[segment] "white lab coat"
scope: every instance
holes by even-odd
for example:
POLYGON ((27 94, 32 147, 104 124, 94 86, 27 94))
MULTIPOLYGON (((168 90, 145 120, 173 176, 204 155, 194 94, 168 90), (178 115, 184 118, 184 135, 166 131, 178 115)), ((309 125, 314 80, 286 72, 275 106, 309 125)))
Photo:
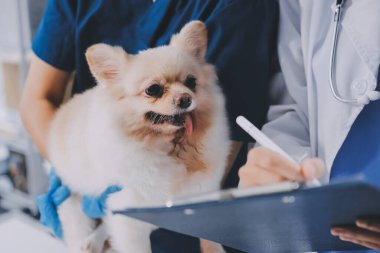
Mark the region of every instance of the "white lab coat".
MULTIPOLYGON (((345 139, 351 126, 363 107, 350 105, 339 102, 332 95, 329 84, 329 67, 333 33, 333 15, 336 0, 279 0, 280 6, 280 22, 278 52, 283 76, 277 76, 272 94, 278 104, 271 107, 268 116, 268 122, 262 130, 298 161, 308 156, 321 157, 326 163, 329 172, 320 180, 327 182, 331 166, 338 151, 345 139), (285 85, 288 93, 285 97, 285 89, 285 85)), ((346 0, 341 21, 342 23, 337 49, 336 78, 337 87, 342 96, 356 98, 376 89, 378 70, 380 63, 380 0, 346 0)))

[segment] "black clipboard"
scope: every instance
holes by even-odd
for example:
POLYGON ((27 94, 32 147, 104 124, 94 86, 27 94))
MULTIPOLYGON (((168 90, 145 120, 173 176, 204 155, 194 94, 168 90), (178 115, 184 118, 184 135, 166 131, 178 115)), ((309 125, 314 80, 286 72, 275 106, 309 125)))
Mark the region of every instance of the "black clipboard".
POLYGON ((252 196, 248 196, 196 203, 177 205, 170 207, 140 208, 134 208, 114 212, 151 223, 157 226, 177 232, 218 242, 224 245, 247 252, 298 252, 319 251, 360 250, 364 247, 342 241, 330 234, 331 225, 346 225, 353 224, 358 216, 380 216, 380 189, 363 181, 347 181, 314 188, 252 196))

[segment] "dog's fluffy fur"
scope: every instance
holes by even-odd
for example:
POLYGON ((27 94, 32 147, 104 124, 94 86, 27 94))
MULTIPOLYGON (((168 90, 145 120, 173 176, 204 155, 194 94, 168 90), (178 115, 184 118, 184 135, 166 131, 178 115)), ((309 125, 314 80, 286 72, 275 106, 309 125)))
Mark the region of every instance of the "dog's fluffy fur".
MULTIPOLYGON (((123 49, 102 44, 98 44, 89 48, 86 55, 90 70, 98 82, 97 87, 75 96, 58 110, 51 126, 48 149, 50 159, 63 182, 73 191, 72 196, 59 207, 59 215, 62 222, 64 238, 71 252, 102 252, 103 241, 106 237, 93 232, 97 225, 95 221, 88 218, 81 212, 81 195, 100 195, 108 186, 117 185, 124 187, 122 191, 110 195, 107 204, 109 211, 132 207, 161 204, 167 199, 183 194, 190 194, 219 189, 229 150, 229 142, 224 100, 221 90, 218 86, 214 68, 204 60, 207 47, 207 30, 201 21, 193 21, 186 25, 179 34, 174 35, 169 45, 143 51, 136 55, 129 55, 123 49), (190 98, 191 105, 180 107, 183 97, 190 98), (163 87, 159 93, 152 96, 152 92, 157 92, 157 87, 163 87), (154 84, 158 84, 155 89, 146 90, 154 84)), ((99 230, 106 231, 109 236, 112 249, 117 252, 134 253, 151 253, 149 238, 153 226, 121 215, 114 215, 108 212, 99 230)))

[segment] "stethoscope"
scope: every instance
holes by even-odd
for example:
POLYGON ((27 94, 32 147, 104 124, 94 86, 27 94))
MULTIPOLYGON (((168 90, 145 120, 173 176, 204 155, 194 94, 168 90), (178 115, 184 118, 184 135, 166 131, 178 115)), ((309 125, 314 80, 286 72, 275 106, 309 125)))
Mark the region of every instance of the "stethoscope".
POLYGON ((339 30, 341 15, 343 7, 345 0, 336 0, 336 8, 334 12, 334 16, 333 19, 335 24, 334 31, 333 41, 330 60, 330 76, 329 78, 331 91, 335 99, 341 102, 349 104, 358 105, 365 105, 372 101, 380 99, 380 92, 376 91, 371 91, 360 97, 356 98, 345 98, 340 95, 337 89, 336 81, 336 51, 338 40, 339 30))

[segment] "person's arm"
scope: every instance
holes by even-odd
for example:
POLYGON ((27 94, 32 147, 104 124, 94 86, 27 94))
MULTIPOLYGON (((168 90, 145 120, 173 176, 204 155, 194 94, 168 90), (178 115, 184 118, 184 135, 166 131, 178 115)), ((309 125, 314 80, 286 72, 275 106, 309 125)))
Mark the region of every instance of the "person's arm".
MULTIPOLYGON (((286 85, 290 95, 287 99, 284 95, 280 105, 273 106, 270 110, 268 120, 270 121, 264 126, 263 131, 295 158, 299 160, 304 156, 309 155, 309 157, 315 155, 311 148, 311 145, 308 122, 308 107, 306 81, 304 75, 304 68, 301 41, 300 25, 299 21, 300 13, 297 1, 280 1, 281 11, 279 45, 279 55, 286 85)), ((262 147, 258 147, 251 150, 248 156, 247 163, 239 170, 240 182, 240 187, 248 187, 290 180, 305 181, 311 179, 318 178, 325 171, 322 160, 315 158, 309 158, 305 159, 298 165, 292 164, 280 155, 268 149, 262 147)), ((342 227, 336 226, 331 229, 332 235, 337 236, 343 241, 347 241, 367 247, 376 250, 380 250, 380 221, 379 217, 364 217, 357 220, 355 226, 349 227, 342 227)), ((278 94, 286 94, 284 90, 278 94)))
POLYGON ((308 102, 308 93, 307 82, 305 74, 305 66, 301 35, 301 11, 298 1, 280 1, 280 11, 278 43, 278 55, 281 68, 281 73, 276 76, 272 82, 270 96, 273 101, 268 113, 267 122, 262 129, 262 131, 294 158, 297 162, 316 154, 312 149, 312 145, 310 137, 308 102))
POLYGON ((70 73, 74 71, 76 67, 75 60, 75 47, 76 13, 78 1, 66 0, 57 1, 55 0, 47 0, 43 17, 33 40, 32 48, 35 55, 32 58, 29 72, 26 81, 25 88, 20 107, 20 112, 22 120, 27 130, 31 135, 40 152, 46 157, 46 145, 48 128, 55 110, 61 103, 64 96, 64 92, 70 73))
POLYGON ((20 114, 24 125, 43 156, 47 159, 47 136, 50 123, 56 110, 62 102, 70 74, 70 73, 58 69, 46 63, 34 55, 33 55, 20 106, 20 114))
MULTIPOLYGON (((268 136, 288 153, 297 161, 301 162, 305 158, 314 156, 311 146, 308 112, 308 104, 307 83, 305 74, 301 40, 301 23, 300 19, 301 15, 298 1, 280 1, 280 22, 278 44, 278 52, 282 73, 276 76, 272 84, 271 91, 271 97, 276 103, 270 107, 268 114, 268 123, 265 124, 262 130, 268 136)), ((304 161, 299 165, 290 163, 274 152, 264 148, 254 148, 249 152, 247 164, 241 168, 239 173, 241 181, 241 186, 250 186, 286 180, 296 180, 300 181, 313 178, 320 176, 323 165, 322 161, 313 159, 304 161)))

